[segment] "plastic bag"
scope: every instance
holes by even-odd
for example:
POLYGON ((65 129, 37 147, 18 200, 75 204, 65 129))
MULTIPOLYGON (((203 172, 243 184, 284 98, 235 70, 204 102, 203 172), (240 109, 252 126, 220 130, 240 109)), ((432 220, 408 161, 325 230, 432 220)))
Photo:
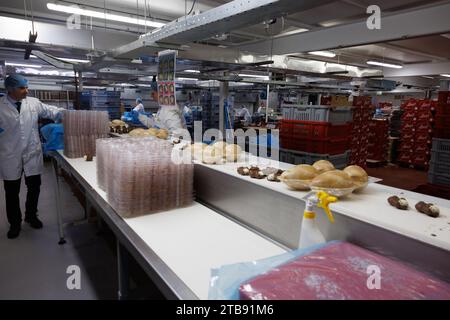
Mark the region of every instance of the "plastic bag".
POLYGON ((400 300, 423 299, 450 299, 450 285, 429 275, 416 270, 402 263, 346 242, 334 242, 299 257, 249 281, 244 282, 240 287, 240 299, 273 300, 277 299, 290 300, 314 300, 319 299, 342 300, 400 300))
POLYGON ((45 142, 43 145, 43 151, 45 155, 50 151, 54 151, 64 149, 64 129, 62 124, 47 124, 40 129, 41 134, 45 140, 45 142))
POLYGON ((283 254, 255 261, 222 266, 211 270, 210 286, 208 299, 213 300, 239 300, 239 288, 242 283, 248 280, 265 273, 278 266, 297 258, 298 257, 307 254, 325 246, 327 244, 321 244, 319 245, 288 252, 283 254))

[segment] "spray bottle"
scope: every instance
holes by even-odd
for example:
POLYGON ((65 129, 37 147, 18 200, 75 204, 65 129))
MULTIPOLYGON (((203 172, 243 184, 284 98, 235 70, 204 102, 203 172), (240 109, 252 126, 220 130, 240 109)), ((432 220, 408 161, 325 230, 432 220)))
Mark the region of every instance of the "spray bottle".
POLYGON ((319 244, 327 242, 325 238, 317 226, 315 218, 316 214, 313 210, 315 206, 323 208, 332 224, 334 222, 334 218, 329 208, 329 203, 336 202, 337 198, 330 195, 323 191, 320 191, 316 193, 310 193, 305 197, 306 205, 303 217, 300 234, 299 248, 304 248, 319 244))

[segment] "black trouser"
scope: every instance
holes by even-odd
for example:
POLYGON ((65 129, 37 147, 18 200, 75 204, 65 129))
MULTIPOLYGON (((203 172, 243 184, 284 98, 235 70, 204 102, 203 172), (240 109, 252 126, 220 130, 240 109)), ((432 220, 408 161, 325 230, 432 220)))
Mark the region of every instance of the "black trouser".
MULTIPOLYGON (((19 194, 21 185, 21 177, 17 180, 4 180, 4 184, 6 203, 7 218, 11 226, 20 226, 22 220, 22 216, 20 208, 19 194)), ((41 179, 41 175, 32 175, 34 176, 25 177, 25 183, 27 187, 26 210, 25 217, 28 218, 36 217, 38 201, 40 192, 41 179)))

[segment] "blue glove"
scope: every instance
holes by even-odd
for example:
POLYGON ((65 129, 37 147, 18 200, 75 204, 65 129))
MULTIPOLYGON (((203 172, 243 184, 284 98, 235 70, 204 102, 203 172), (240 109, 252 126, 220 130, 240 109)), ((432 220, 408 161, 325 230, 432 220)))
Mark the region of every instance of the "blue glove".
POLYGON ((5 130, 3 128, 0 128, 0 133, 1 133, 5 130))

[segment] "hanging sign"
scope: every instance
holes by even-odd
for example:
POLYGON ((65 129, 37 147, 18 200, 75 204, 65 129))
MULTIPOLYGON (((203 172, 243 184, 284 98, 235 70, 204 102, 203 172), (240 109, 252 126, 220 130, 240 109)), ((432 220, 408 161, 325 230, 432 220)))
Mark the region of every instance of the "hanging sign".
POLYGON ((159 57, 158 74, 158 101, 161 106, 175 106, 176 104, 175 79, 176 67, 177 51, 173 50, 167 50, 165 51, 159 52, 158 57, 159 57))

